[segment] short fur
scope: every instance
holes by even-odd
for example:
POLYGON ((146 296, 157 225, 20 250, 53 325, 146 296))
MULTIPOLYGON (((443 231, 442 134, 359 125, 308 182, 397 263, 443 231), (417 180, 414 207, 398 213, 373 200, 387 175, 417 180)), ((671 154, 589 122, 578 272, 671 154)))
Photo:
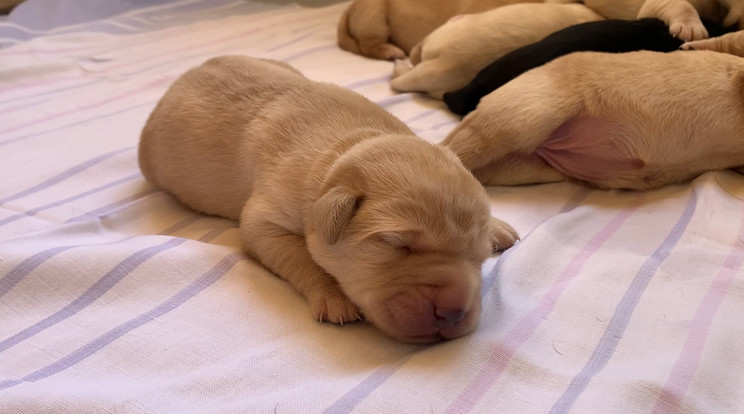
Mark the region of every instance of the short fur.
POLYGON ((687 50, 707 50, 731 54, 738 56, 744 56, 744 30, 726 34, 722 36, 703 40, 688 42, 682 45, 680 49, 687 50))
POLYGON ((622 54, 580 52, 567 55, 525 73, 483 98, 477 109, 466 116, 442 143, 454 151, 481 182, 488 185, 516 185, 574 179, 602 188, 648 189, 689 180, 704 172, 742 166, 744 160, 744 59, 726 54, 706 51, 664 53, 641 51, 622 54))
POLYGON ((425 92, 435 98, 440 99, 444 93, 462 88, 476 76, 479 71, 496 59, 518 48, 535 42, 556 31, 572 25, 590 21, 602 20, 601 16, 582 5, 538 4, 519 4, 503 7, 477 14, 466 15, 450 21, 427 36, 412 53, 411 60, 415 65, 411 68, 401 61, 396 62, 391 88, 403 92, 425 92))
MULTIPOLYGON (((443 99, 451 111, 461 115, 465 115, 475 109, 481 98, 526 71, 549 62, 558 57, 577 51, 589 51, 618 53, 645 50, 668 52, 679 49, 683 42, 670 34, 666 25, 661 20, 648 18, 637 20, 607 20, 583 23, 565 28, 546 37, 540 41, 513 51, 496 60, 480 71, 474 79, 463 88, 457 91, 445 93, 443 99)), ((706 22, 709 33, 717 36, 727 32, 722 26, 710 22, 706 22)))
POLYGON ((728 27, 736 25, 740 28, 744 28, 744 3, 740 0, 545 0, 549 3, 581 3, 609 19, 657 18, 665 22, 669 29, 670 34, 684 41, 704 39, 710 35, 701 19, 707 19, 728 27))
POLYGON ((357 320, 362 314, 387 334, 404 341, 427 342, 464 335, 475 329, 480 310, 480 268, 489 253, 512 246, 517 236, 512 227, 490 216, 489 201, 484 189, 449 150, 417 138, 405 124, 360 95, 336 86, 310 81, 286 64, 241 56, 216 57, 178 78, 157 105, 142 132, 139 151, 139 164, 146 178, 198 211, 239 220, 244 251, 291 284, 308 300, 314 318, 339 323, 357 320))
POLYGON ((424 37, 443 24, 451 17, 459 14, 476 13, 515 3, 536 2, 541 0, 365 0, 355 0, 343 13, 338 23, 337 34, 338 45, 343 49, 358 54, 382 60, 403 59, 424 37))

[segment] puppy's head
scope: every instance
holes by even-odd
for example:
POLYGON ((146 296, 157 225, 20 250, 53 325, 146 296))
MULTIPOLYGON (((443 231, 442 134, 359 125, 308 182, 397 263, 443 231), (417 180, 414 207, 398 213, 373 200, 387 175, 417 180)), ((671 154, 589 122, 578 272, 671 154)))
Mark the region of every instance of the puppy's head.
POLYGON ((472 332, 477 323, 481 307, 480 288, 482 263, 492 252, 510 247, 518 237, 510 226, 490 216, 489 203, 484 189, 449 150, 410 136, 395 136, 374 139, 358 145, 338 159, 327 176, 311 212, 306 237, 310 251, 317 263, 338 280, 343 290, 371 322, 389 335, 407 342, 429 342, 461 336, 472 332))

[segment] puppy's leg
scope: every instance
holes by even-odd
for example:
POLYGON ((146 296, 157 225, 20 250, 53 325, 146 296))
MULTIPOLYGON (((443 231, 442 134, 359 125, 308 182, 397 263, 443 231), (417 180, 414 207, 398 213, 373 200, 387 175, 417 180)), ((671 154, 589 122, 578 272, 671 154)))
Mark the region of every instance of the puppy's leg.
POLYGON ((524 155, 520 154, 510 154, 505 157, 497 160, 494 160, 482 167, 472 171, 473 175, 484 185, 504 185, 509 186, 566 181, 568 178, 545 162, 542 158, 535 154, 524 155))
POLYGON ((274 273, 288 282, 308 300, 312 314, 316 320, 340 323, 361 320, 360 312, 354 303, 344 294, 336 280, 315 263, 308 250, 304 238, 265 219, 272 213, 259 207, 259 204, 252 199, 246 205, 241 215, 240 230, 245 251, 274 273))
MULTIPOLYGON (((389 43, 390 33, 384 1, 376 1, 358 0, 351 4, 348 13, 341 17, 348 19, 343 22, 344 29, 348 32, 348 36, 342 32, 342 25, 339 25, 338 39, 350 37, 358 40, 358 48, 362 55, 384 60, 405 59, 406 53, 395 45, 389 43)), ((340 40, 339 45, 343 46, 340 40)))
POLYGON ((714 38, 690 42, 685 43, 680 48, 684 50, 708 50, 725 53, 732 54, 732 55, 744 57, 744 29, 743 31, 733 32, 714 38))
POLYGON ((467 83, 466 79, 463 80, 461 74, 456 70, 451 69, 450 66, 437 59, 433 59, 424 61, 407 71, 401 70, 396 66, 395 70, 398 75, 391 82, 391 87, 395 90, 401 92, 425 92, 437 99, 441 99, 443 94, 448 91, 457 89, 467 83))
POLYGON ((555 60, 549 68, 545 66, 525 73, 483 98, 475 111, 472 112, 440 143, 454 151, 466 168, 473 171, 504 158, 513 153, 528 156, 557 129, 564 123, 581 112, 584 106, 581 90, 574 90, 580 86, 561 80, 552 80, 551 74, 571 71, 571 67, 557 66, 555 60))
POLYGON ((638 18, 656 18, 660 19, 666 23, 672 35, 684 41, 704 39, 708 38, 708 33, 700 18, 699 13, 692 4, 685 0, 646 0, 639 12, 638 18))

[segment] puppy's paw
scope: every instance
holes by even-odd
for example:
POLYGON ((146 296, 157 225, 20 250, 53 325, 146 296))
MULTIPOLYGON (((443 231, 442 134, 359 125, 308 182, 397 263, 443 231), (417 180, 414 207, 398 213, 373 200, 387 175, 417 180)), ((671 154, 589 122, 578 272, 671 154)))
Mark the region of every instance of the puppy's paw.
POLYGON ((412 70, 412 66, 407 62, 405 60, 399 59, 401 60, 395 60, 394 65, 392 78, 394 79, 412 70))
POLYGON ((391 44, 383 44, 376 47, 372 53, 372 56, 382 60, 386 60, 390 61, 402 59, 405 59, 406 55, 405 52, 396 46, 391 44))
POLYGON ((670 34, 685 42, 695 40, 707 39, 709 35, 703 24, 698 19, 697 21, 683 20, 677 21, 671 24, 669 30, 670 34))
POLYGON ((351 322, 358 321, 362 319, 360 311, 354 303, 343 293, 338 285, 330 284, 323 288, 315 291, 312 296, 308 297, 313 317, 320 322, 326 321, 343 325, 346 322, 351 322))
POLYGON ((498 219, 492 217, 489 224, 489 231, 492 249, 493 254, 502 251, 503 251, 514 245, 519 238, 518 233, 508 224, 498 219))

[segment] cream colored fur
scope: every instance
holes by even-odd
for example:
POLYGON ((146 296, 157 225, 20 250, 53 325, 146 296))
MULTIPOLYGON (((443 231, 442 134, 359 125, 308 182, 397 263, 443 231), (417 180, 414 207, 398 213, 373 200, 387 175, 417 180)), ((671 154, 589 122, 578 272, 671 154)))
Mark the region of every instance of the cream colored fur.
MULTIPOLYGON (((585 52, 567 55, 522 75, 485 97, 475 111, 466 116, 442 143, 454 151, 482 183, 490 185, 511 185, 559 181, 567 178, 534 154, 535 150, 567 121, 580 118, 602 119, 615 122, 621 127, 614 129, 615 139, 624 152, 623 156, 637 163, 637 168, 588 183, 603 188, 647 189, 688 180, 706 171, 730 168, 744 164, 744 59, 726 54, 706 51, 661 53, 643 51, 623 54, 608 54, 585 52)), ((716 48, 742 53, 741 33, 716 40, 716 48), (735 47, 723 45, 725 39, 738 42, 735 47)))
POLYGON ((357 320, 362 314, 390 336, 406 341, 426 342, 465 335, 475 328, 480 310, 481 263, 493 252, 514 244, 517 235, 511 227, 491 216, 486 192, 449 149, 418 139, 407 126, 380 107, 357 94, 333 85, 312 82, 284 63, 238 56, 214 58, 183 75, 173 84, 155 108, 142 131, 139 158, 144 177, 198 211, 240 220, 240 231, 246 252, 292 285, 308 300, 314 318, 339 323, 357 320))
POLYGON ((541 0, 373 0, 355 0, 343 13, 338 24, 337 37, 339 46, 343 49, 354 53, 382 60, 401 59, 422 39, 453 16, 468 13, 475 13, 514 3, 536 2, 541 0))
POLYGON ((744 30, 726 34, 715 38, 694 41, 683 44, 681 48, 687 50, 707 50, 731 54, 738 56, 744 56, 744 30))
POLYGON ((701 20, 701 16, 728 26, 738 24, 740 28, 744 28, 744 0, 582 0, 546 0, 546 2, 561 3, 582 3, 609 19, 657 18, 665 22, 670 29, 670 33, 684 41, 704 39, 709 36, 701 20))
POLYGON ((479 71, 493 61, 513 50, 540 40, 551 33, 571 25, 590 21, 601 20, 601 16, 582 5, 540 4, 518 4, 498 8, 482 13, 459 16, 440 27, 429 35, 412 51, 411 62, 415 64, 412 69, 402 61, 396 61, 391 88, 403 92, 425 92, 439 100, 445 92, 454 91, 463 87, 476 76, 479 71))

